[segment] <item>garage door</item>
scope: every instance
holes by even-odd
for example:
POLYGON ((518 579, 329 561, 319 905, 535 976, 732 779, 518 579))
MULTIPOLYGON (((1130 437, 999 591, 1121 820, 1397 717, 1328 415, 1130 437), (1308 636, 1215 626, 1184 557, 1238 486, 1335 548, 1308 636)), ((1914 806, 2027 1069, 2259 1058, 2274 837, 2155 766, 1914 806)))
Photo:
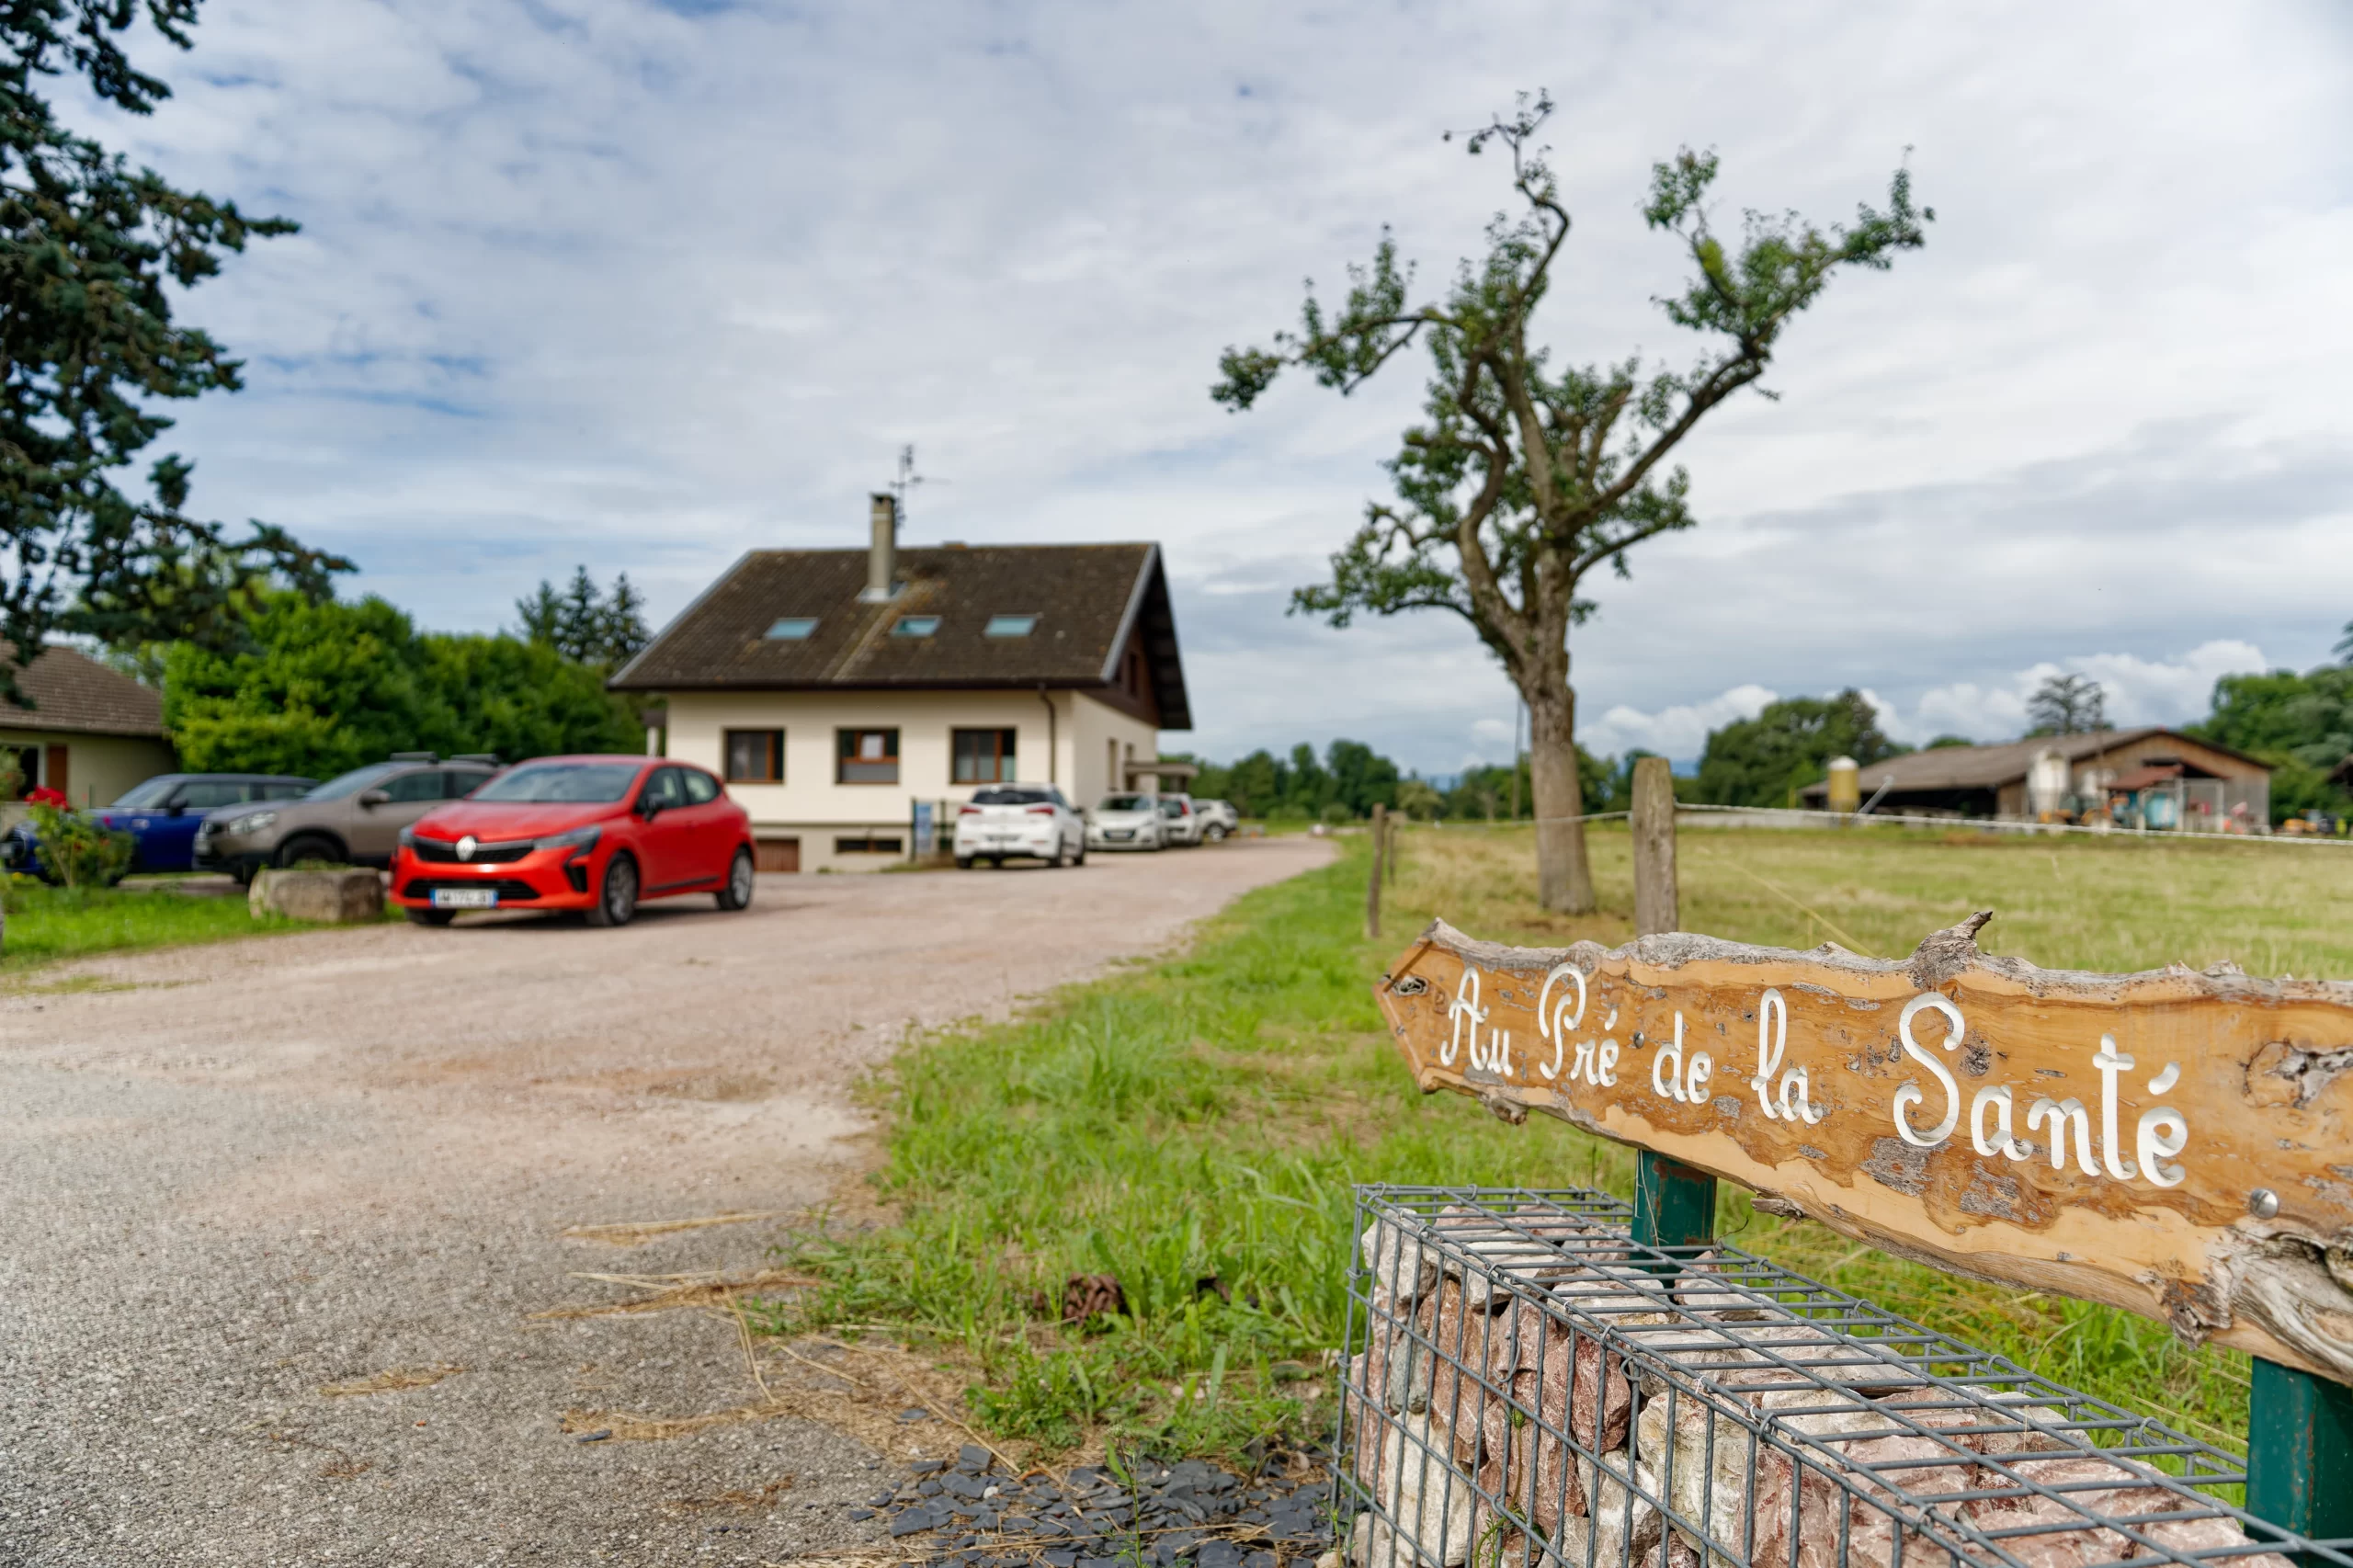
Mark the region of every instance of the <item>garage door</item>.
POLYGON ((755 861, 756 869, 763 872, 796 872, 800 870, 800 840, 796 837, 767 837, 755 839, 755 861))

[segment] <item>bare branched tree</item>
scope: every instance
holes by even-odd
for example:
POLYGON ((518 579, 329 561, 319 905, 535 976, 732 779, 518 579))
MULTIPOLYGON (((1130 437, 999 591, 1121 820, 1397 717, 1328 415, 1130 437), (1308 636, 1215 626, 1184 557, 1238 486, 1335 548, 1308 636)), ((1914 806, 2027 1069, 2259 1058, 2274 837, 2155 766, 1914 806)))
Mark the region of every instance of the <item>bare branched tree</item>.
POLYGON ((2029 716, 2037 733, 2063 735, 2094 733, 2106 729, 2104 688, 2096 681, 2080 674, 2071 673, 2046 678, 2028 703, 2029 716))
POLYGON ((1332 559, 1332 581, 1296 591, 1291 607, 1345 628, 1355 614, 1438 608, 1461 615, 1504 665, 1529 705, 1540 899, 1547 908, 1579 913, 1594 907, 1583 829, 1567 637, 1597 607, 1580 589, 1604 565, 1626 576, 1626 552, 1647 538, 1692 526, 1687 472, 1665 460, 1710 411, 1763 377, 1782 331, 1844 266, 1885 269, 1897 251, 1920 246, 1932 210, 1915 210, 1907 172, 1893 174, 1885 211, 1861 207, 1853 227, 1816 228, 1790 214, 1746 213, 1735 251, 1714 233, 1706 198, 1719 169, 1716 155, 1688 151, 1654 166, 1644 217, 1651 228, 1675 234, 1697 268, 1684 293, 1656 301, 1676 325, 1701 334, 1709 345, 1688 369, 1645 369, 1638 354, 1617 363, 1552 366, 1548 349, 1529 347, 1530 324, 1572 227, 1538 133, 1554 105, 1540 92, 1466 138, 1467 151, 1504 150, 1523 213, 1491 222, 1483 256, 1464 260, 1443 299, 1412 303, 1412 278, 1385 232, 1369 267, 1352 267, 1346 302, 1328 312, 1310 287, 1299 331, 1277 333, 1269 348, 1228 348, 1212 397, 1236 411, 1250 408, 1286 368, 1347 394, 1419 339, 1432 363, 1424 415, 1388 464, 1397 498, 1368 505, 1362 527, 1332 559))

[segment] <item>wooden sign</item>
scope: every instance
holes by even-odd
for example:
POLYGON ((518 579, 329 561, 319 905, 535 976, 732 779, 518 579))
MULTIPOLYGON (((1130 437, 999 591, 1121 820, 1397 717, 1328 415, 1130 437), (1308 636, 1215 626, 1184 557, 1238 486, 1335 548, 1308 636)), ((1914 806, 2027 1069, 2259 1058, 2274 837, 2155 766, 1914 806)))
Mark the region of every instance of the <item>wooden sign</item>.
POLYGON ((2353 983, 2255 980, 2231 968, 2113 975, 2047 971, 1977 950, 1982 915, 1927 938, 1907 963, 1866 960, 1831 946, 1805 952, 1740 946, 1685 934, 1644 937, 1620 949, 1522 949, 1479 942, 1437 921, 1376 987, 1376 996, 1425 1093, 1445 1087, 1477 1096, 1508 1120, 1535 1109, 1741 1183, 1792 1210, 1893 1254, 1987 1279, 2107 1302, 2164 1320, 2192 1343, 2211 1340, 2353 1383, 2353 983))

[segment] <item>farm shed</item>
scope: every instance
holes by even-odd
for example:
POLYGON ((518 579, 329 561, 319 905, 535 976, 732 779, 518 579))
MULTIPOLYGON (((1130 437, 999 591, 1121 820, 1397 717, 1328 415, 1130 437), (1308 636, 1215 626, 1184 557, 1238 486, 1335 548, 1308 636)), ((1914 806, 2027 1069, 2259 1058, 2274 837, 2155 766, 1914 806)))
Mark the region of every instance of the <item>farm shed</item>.
MULTIPOLYGON (((2172 808, 2171 821, 2149 820, 2148 826, 2218 827, 2234 815, 2257 826, 2269 823, 2269 767, 2251 757, 2166 728, 2146 727, 2025 739, 1996 745, 1944 747, 1882 759, 1860 768, 1861 797, 1877 811, 2025 819, 2090 809, 2113 801, 2120 811, 2157 814, 2160 797, 2172 808)), ((1805 804, 1819 808, 1826 804, 1826 782, 1801 790, 1805 804)))

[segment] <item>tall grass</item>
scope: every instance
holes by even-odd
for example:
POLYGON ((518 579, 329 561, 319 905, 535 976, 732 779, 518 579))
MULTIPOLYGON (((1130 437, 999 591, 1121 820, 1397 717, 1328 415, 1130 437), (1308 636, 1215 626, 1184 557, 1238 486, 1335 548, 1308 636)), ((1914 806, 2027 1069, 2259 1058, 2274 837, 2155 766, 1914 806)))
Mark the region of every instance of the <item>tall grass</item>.
MULTIPOLYGON (((1600 914, 1564 918, 1532 905, 1532 846, 1526 832, 1420 829, 1406 835, 1387 938, 1361 937, 1364 846, 1357 840, 1335 866, 1248 895, 1206 926, 1183 955, 1064 993, 1035 1017, 913 1042, 875 1088, 891 1129, 879 1182, 896 1222, 806 1243, 798 1260, 827 1282, 769 1320, 776 1330, 880 1324, 960 1343, 983 1373, 971 1394, 974 1420, 1001 1436, 1063 1449, 1102 1428, 1168 1449, 1219 1452, 1282 1428, 1322 1427, 1317 1358, 1341 1335, 1352 1184, 1364 1181, 1631 1187, 1631 1154, 1546 1118, 1506 1129, 1463 1098, 1418 1096, 1379 1024, 1369 984, 1434 913, 1482 937, 1550 943, 1631 935, 1629 846, 1623 832, 1593 835, 1600 914), (1063 1280, 1105 1273, 1120 1282, 1128 1311, 1088 1332, 1055 1326, 1063 1280)), ((1682 835, 1683 925, 1735 939, 1803 947, 1834 937, 1892 957, 1975 907, 1998 911, 1984 943, 2050 966, 2125 969, 2234 957, 2255 971, 2353 973, 2353 859, 2247 846, 1949 840, 1922 835, 1694 830, 1682 835)), ((2247 1372, 2243 1356, 2181 1348, 2160 1325, 2109 1309, 1984 1285, 1886 1257, 1817 1226, 1755 1215, 1745 1194, 1726 1189, 1718 1225, 1750 1248, 2078 1387, 2227 1445, 2244 1440, 2247 1372)))

